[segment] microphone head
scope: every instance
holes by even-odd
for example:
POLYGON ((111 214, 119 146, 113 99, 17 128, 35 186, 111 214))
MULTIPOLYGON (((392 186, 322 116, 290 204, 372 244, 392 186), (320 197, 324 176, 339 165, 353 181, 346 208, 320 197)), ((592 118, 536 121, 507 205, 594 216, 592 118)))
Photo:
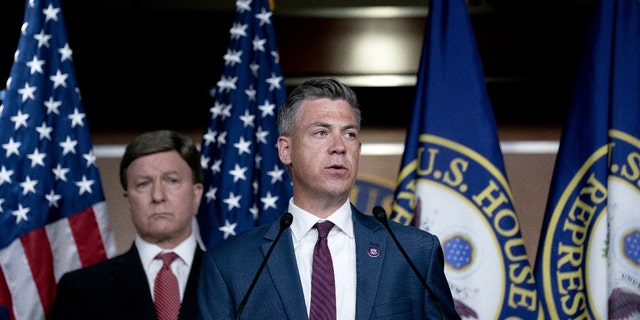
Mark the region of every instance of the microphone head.
POLYGON ((375 206, 373 209, 373 216, 378 220, 383 223, 386 223, 387 221, 387 215, 385 210, 380 206, 375 206))
POLYGON ((285 229, 289 227, 292 224, 293 218, 292 214, 288 212, 286 212, 281 216, 280 223, 280 228, 284 230, 285 229))

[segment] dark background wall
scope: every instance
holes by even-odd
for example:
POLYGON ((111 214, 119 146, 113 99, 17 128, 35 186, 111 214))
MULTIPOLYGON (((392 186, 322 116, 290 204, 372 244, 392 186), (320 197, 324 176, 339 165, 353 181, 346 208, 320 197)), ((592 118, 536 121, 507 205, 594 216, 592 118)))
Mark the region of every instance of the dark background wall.
MULTIPOLYGON (((115 130, 166 127, 202 130, 205 126, 211 99, 209 92, 219 78, 235 12, 235 0, 137 0, 88 1, 84 0, 61 0, 77 75, 91 129, 96 132, 115 130)), ((276 0, 273 21, 286 84, 291 87, 308 77, 332 75, 339 77, 356 88, 365 109, 365 125, 371 127, 405 127, 412 108, 415 74, 418 66, 428 2, 424 0, 358 0, 342 1, 276 0), (371 83, 371 76, 396 76, 400 82, 394 84, 371 83), (365 44, 364 39, 375 39, 365 44)), ((489 94, 500 126, 557 126, 563 122, 591 9, 591 0, 533 2, 498 0, 469 0, 468 5, 486 77, 489 94)), ((24 0, 3 0, 0 6, 0 88, 9 73, 23 17, 24 0)))

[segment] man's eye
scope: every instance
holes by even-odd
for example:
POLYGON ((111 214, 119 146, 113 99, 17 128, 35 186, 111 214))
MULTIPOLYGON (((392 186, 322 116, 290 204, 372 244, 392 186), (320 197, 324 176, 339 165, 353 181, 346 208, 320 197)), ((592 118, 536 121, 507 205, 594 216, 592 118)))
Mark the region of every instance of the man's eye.
POLYGON ((358 134, 355 132, 347 132, 346 135, 347 137, 352 138, 357 138, 358 134))
POLYGON ((136 188, 141 189, 139 188, 143 188, 149 185, 149 182, 147 181, 144 181, 136 183, 136 188))

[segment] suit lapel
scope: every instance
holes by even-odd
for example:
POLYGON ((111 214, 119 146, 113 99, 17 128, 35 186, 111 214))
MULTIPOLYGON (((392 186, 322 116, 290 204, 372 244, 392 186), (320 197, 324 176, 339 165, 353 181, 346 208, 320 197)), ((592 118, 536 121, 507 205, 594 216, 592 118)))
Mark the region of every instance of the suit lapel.
POLYGON ((198 246, 196 246, 196 250, 189 275, 179 315, 179 319, 192 319, 196 316, 197 312, 197 288, 200 270, 201 263, 203 255, 203 250, 198 246))
MULTIPOLYGON (((287 229, 283 233, 272 253, 267 263, 267 267, 264 271, 268 273, 272 279, 276 290, 278 294, 273 296, 281 298, 288 319, 306 319, 307 315, 305 302, 296 261, 292 240, 291 229, 287 229)), ((279 231, 279 222, 275 222, 265 235, 265 241, 262 245, 263 254, 266 255, 277 235, 279 231)))
POLYGON ((120 260, 116 262, 112 271, 115 279, 117 279, 129 294, 128 300, 131 301, 131 306, 137 306, 137 311, 141 319, 154 319, 156 316, 155 309, 151 295, 147 278, 140 260, 137 248, 134 244, 129 251, 122 255, 120 260))
MULTIPOLYGON (((374 301, 377 293, 383 264, 385 257, 387 237, 382 225, 377 221, 362 214, 352 207, 352 218, 354 222, 354 232, 356 243, 357 284, 356 303, 356 318, 369 319, 373 311, 374 301)), ((272 279, 277 292, 277 296, 281 298, 288 318, 293 319, 306 319, 307 315, 305 302, 294 252, 291 232, 288 228, 283 233, 271 255, 264 272, 268 272, 272 279)), ((264 236, 266 241, 261 245, 264 256, 266 255, 279 230, 279 223, 275 222, 264 236)))
POLYGON ((383 264, 385 258, 386 246, 386 234, 382 230, 382 225, 375 220, 370 219, 352 207, 352 215, 354 223, 354 234, 356 242, 357 287, 356 298, 356 318, 362 318, 366 319, 371 318, 375 299, 377 292, 383 264))

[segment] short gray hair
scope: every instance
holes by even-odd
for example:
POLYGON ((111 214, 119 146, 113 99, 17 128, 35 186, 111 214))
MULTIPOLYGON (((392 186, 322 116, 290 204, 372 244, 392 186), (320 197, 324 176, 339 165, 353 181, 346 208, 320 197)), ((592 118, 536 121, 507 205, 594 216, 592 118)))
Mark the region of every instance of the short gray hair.
POLYGON ((307 80, 293 90, 279 110, 277 119, 279 135, 291 135, 300 107, 304 101, 325 98, 333 100, 345 100, 352 108, 357 120, 358 127, 360 127, 361 119, 361 110, 355 92, 350 88, 336 79, 328 78, 324 79, 317 79, 307 80))

